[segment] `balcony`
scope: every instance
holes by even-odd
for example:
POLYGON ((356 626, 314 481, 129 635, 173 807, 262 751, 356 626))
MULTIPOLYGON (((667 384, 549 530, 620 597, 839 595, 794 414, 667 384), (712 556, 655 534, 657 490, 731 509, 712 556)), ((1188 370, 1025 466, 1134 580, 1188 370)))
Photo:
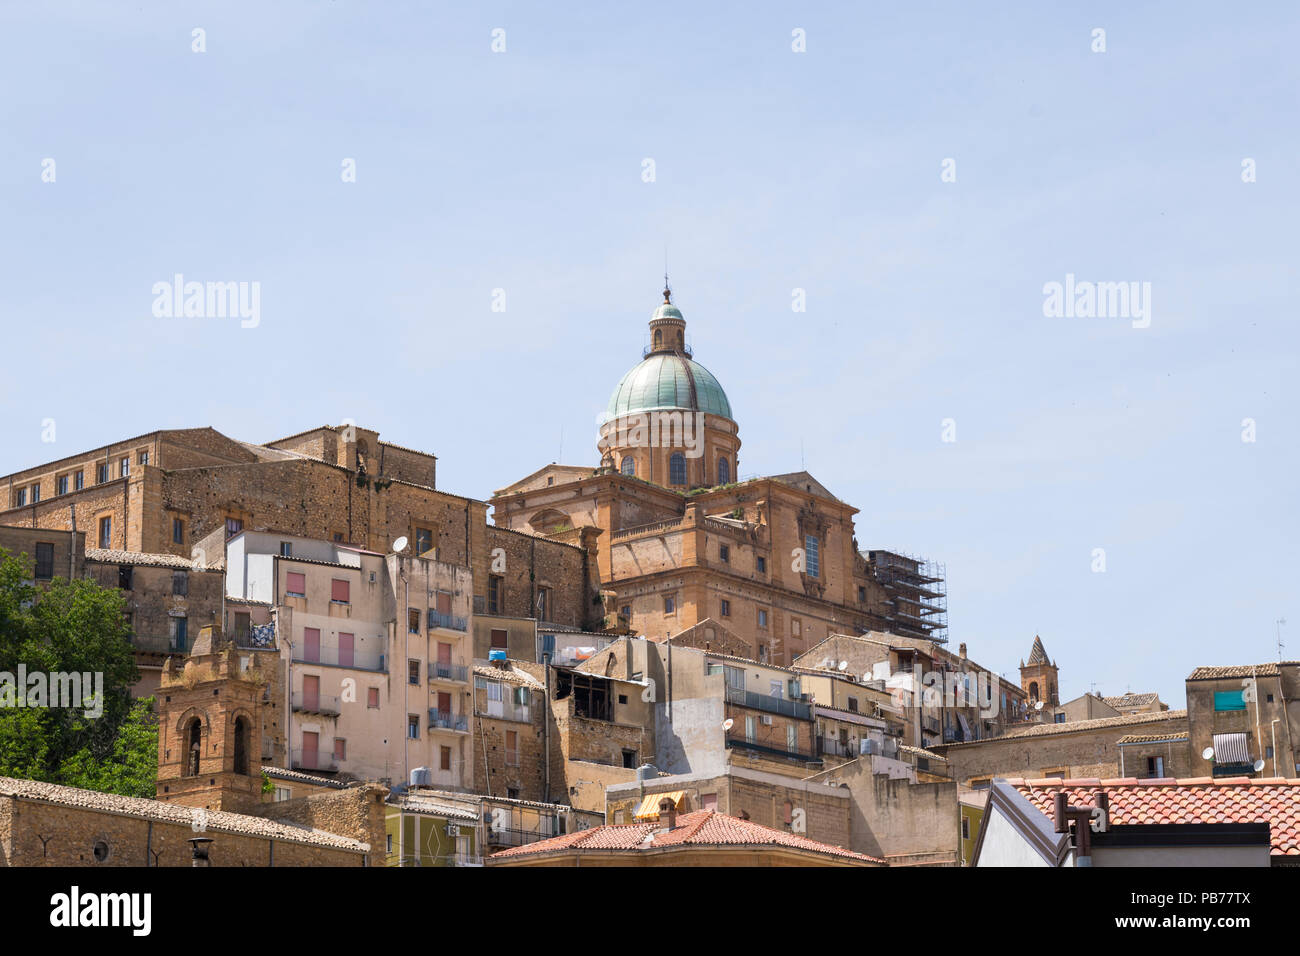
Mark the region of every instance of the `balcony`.
POLYGON ((531 723, 531 711, 528 705, 516 704, 510 701, 494 700, 488 700, 485 710, 476 709, 475 714, 494 719, 500 719, 527 723, 531 723))
POLYGON ((521 828, 507 827, 497 828, 489 826, 487 830, 486 841, 490 846, 505 848, 522 846, 554 837, 560 833, 554 826, 548 827, 533 827, 521 828))
POLYGON ((727 686, 726 691, 726 699, 728 703, 768 713, 783 715, 803 720, 811 720, 811 705, 805 702, 790 700, 780 697, 765 695, 739 688, 727 686))
POLYGON ((448 711, 442 711, 435 709, 429 709, 429 730, 443 730, 457 732, 468 732, 468 721, 466 716, 448 711))
POLYGON ((741 736, 733 736, 728 734, 726 738, 726 744, 728 748, 742 749, 755 752, 761 755, 820 764, 820 759, 817 755, 797 749, 791 750, 766 746, 749 740, 741 736))
POLYGON ((386 672, 385 654, 334 645, 307 648, 301 641, 294 646, 292 659, 296 663, 317 664, 378 672, 386 672))
POLYGON ((291 703, 293 711, 328 716, 339 716, 341 712, 339 697, 317 693, 309 694, 300 690, 292 692, 291 703))
POLYGON ((291 769, 312 772, 338 772, 341 763, 340 759, 331 753, 294 748, 292 752, 291 761, 291 769))
POLYGON ((430 661, 428 667, 429 679, 444 682, 464 683, 468 682, 468 667, 464 665, 434 661, 430 661))
POLYGON ((467 618, 443 613, 430 608, 427 615, 427 620, 429 628, 441 628, 463 632, 467 631, 467 618))
POLYGON ((133 634, 130 642, 133 649, 142 653, 150 653, 163 655, 185 653, 187 648, 179 645, 167 636, 133 634))

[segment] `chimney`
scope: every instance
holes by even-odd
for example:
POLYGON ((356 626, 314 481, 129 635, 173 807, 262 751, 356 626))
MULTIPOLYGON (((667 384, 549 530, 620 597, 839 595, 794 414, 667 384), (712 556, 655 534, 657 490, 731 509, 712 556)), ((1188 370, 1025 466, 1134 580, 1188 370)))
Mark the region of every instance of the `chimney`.
POLYGON ((676 823, 676 803, 669 797, 666 796, 659 801, 659 820, 662 825, 670 830, 674 828, 676 823))
POLYGON ((965 660, 967 657, 967 645, 963 642, 959 644, 959 655, 962 660, 965 660))

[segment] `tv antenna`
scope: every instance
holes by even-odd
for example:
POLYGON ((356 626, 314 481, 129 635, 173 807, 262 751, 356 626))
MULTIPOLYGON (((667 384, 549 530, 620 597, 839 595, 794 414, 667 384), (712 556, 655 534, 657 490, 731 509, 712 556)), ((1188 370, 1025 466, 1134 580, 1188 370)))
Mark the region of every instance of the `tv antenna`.
POLYGON ((1276 630, 1276 638, 1278 653, 1278 660, 1280 663, 1283 659, 1283 649, 1285 645, 1281 638, 1280 628, 1287 623, 1285 618, 1281 617, 1275 622, 1276 630))

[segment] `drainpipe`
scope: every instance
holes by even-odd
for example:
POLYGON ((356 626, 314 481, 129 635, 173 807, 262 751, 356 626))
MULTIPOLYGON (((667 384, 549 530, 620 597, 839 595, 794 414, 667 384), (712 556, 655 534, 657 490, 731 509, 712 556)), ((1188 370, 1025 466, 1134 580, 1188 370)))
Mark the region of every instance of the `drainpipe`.
POLYGON ((544 705, 542 711, 544 750, 544 772, 545 802, 551 802, 551 782, 549 740, 549 719, 551 711, 551 690, 550 667, 551 656, 549 652, 544 652, 542 656, 542 662, 544 666, 544 705))
POLYGON ((75 501, 70 504, 70 525, 71 523, 70 538, 69 571, 69 579, 72 580, 75 576, 75 556, 77 531, 76 524, 75 501))

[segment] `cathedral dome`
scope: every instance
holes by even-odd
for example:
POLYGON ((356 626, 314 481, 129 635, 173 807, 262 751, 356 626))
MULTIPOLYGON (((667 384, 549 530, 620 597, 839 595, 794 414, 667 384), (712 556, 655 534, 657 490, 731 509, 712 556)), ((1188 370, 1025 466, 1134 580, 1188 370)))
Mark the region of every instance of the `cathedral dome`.
MULTIPOLYGON (((607 409, 608 419, 640 412, 677 409, 701 412, 732 419, 731 406, 723 388, 714 376, 703 366, 682 354, 672 351, 654 352, 625 374, 612 394, 607 409)), ((673 305, 665 307, 677 311, 673 305)))

